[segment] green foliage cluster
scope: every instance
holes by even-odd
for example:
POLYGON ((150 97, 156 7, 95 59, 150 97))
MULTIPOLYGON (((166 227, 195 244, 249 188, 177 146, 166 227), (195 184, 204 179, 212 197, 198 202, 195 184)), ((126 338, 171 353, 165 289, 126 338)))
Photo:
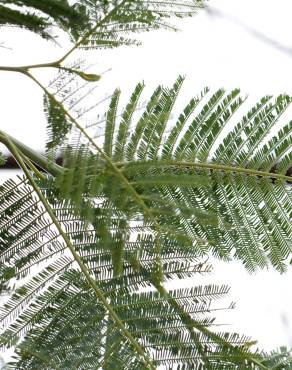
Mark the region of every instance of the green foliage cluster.
MULTIPOLYGON (((232 121, 245 102, 238 89, 228 92, 222 89, 212 93, 207 88, 188 102, 172 122, 171 117, 184 80, 180 75, 170 88, 158 86, 141 111, 140 107, 144 86, 142 82, 136 86, 125 107, 120 107, 120 90, 114 91, 101 122, 88 122, 88 116, 94 107, 87 108, 84 103, 92 91, 92 83, 100 79, 82 71, 80 65, 67 66, 62 63, 76 48, 109 47, 133 43, 122 34, 165 26, 165 17, 190 15, 203 4, 199 1, 190 2, 134 1, 109 2, 81 1, 72 6, 65 1, 51 0, 45 3, 30 1, 1 1, 7 6, 13 2, 21 12, 23 4, 30 7, 26 16, 40 10, 71 34, 75 29, 73 13, 80 11, 76 39, 75 46, 56 63, 0 69, 23 73, 39 85, 44 93, 44 108, 48 124, 47 155, 40 155, 0 130, 0 141, 6 145, 24 172, 24 177, 5 182, 0 188, 0 292, 8 296, 0 311, 0 318, 3 329, 0 338, 2 349, 15 347, 15 354, 7 369, 185 369, 289 369, 292 365, 291 353, 283 348, 270 354, 252 348, 256 343, 246 336, 224 331, 214 317, 217 310, 234 309, 234 303, 218 305, 217 300, 224 299, 230 291, 226 285, 196 285, 196 276, 209 273, 211 269, 206 259, 209 254, 224 260, 239 259, 250 272, 271 265, 281 272, 285 272, 291 253, 291 219, 292 201, 290 168, 292 127, 291 121, 281 126, 280 118, 291 104, 290 96, 264 97, 236 122, 232 121), (32 73, 34 68, 57 68, 59 73, 47 89, 32 73), (167 283, 193 277, 189 287, 166 289, 167 283), (71 9, 65 20, 58 7, 49 7, 54 3, 71 9), (61 152, 63 160, 62 167, 53 161, 61 152), (82 77, 83 85, 75 85, 77 76, 82 77), (232 128, 223 136, 228 124, 232 128), (269 135, 272 129, 276 131, 273 138, 269 135)), ((34 29, 27 18, 25 27, 44 36, 44 27, 34 29)), ((18 23, 6 21, 1 23, 22 25, 17 14, 18 23)))
POLYGON ((86 11, 86 7, 82 3, 70 6, 67 0, 48 0, 44 1, 32 0, 0 0, 0 24, 6 26, 17 26, 34 32, 47 39, 53 39, 54 38, 50 31, 51 27, 56 26, 60 27, 66 31, 76 40, 82 32, 89 24, 89 17, 86 11))

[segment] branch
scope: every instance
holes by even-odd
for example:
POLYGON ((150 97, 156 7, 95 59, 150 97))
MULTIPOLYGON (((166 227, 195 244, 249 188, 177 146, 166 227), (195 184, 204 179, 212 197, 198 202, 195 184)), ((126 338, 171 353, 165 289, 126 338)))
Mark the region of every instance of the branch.
POLYGON ((49 161, 47 157, 35 151, 15 138, 0 130, 0 141, 7 147, 9 146, 9 142, 12 142, 15 147, 26 157, 36 165, 38 166, 55 177, 63 173, 64 169, 63 167, 51 161, 49 161))
POLYGON ((56 61, 40 64, 27 65, 21 66, 17 66, 13 67, 9 66, 0 66, 0 71, 4 71, 15 72, 24 73, 31 69, 46 68, 59 68, 60 64, 59 60, 56 61))

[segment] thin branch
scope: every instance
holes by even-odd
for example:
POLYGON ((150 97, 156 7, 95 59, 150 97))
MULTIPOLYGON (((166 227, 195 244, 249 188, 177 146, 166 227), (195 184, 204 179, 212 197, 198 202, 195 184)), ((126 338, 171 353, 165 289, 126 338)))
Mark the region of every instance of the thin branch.
POLYGON ((96 23, 94 27, 85 33, 83 37, 67 52, 59 59, 55 61, 46 63, 35 64, 19 66, 12 67, 10 66, 0 66, 0 71, 17 72, 27 74, 25 73, 32 69, 47 68, 61 68, 62 70, 61 63, 66 59, 80 46, 87 41, 91 35, 111 17, 125 4, 127 0, 123 0, 122 2, 109 12, 106 16, 96 23))
POLYGON ((24 73, 30 69, 47 68, 58 68, 59 66, 59 61, 53 61, 55 62, 51 62, 39 64, 27 65, 11 67, 12 66, 0 66, 0 71, 4 71, 15 72, 24 73))
POLYGON ((49 173, 54 176, 57 176, 63 173, 64 169, 63 167, 49 160, 43 155, 35 151, 23 143, 19 141, 15 138, 0 130, 0 142, 1 142, 6 146, 7 146, 9 141, 12 142, 15 147, 26 157, 32 162, 49 173))

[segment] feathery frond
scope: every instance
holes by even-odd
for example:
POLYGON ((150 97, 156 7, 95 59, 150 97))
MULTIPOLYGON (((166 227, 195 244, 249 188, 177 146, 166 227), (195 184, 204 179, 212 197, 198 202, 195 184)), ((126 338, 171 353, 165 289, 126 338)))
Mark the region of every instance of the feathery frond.
MULTIPOLYGON (((0 235, 2 244, 1 257, 3 264, 1 282, 2 291, 10 296, 2 308, 1 317, 4 329, 1 339, 2 347, 16 345, 16 357, 11 368, 112 368, 114 363, 122 369, 166 367, 221 369, 265 368, 264 362, 273 360, 250 350, 251 342, 247 337, 215 330, 217 325, 212 314, 217 310, 233 308, 234 304, 216 307, 212 301, 227 294, 228 287, 198 286, 167 291, 163 284, 174 279, 184 279, 210 270, 200 259, 210 253, 222 259, 239 258, 250 271, 271 264, 282 272, 286 269, 287 258, 291 256, 291 196, 290 177, 282 170, 290 151, 283 135, 290 135, 291 124, 278 129, 279 144, 273 138, 266 143, 265 139, 291 102, 289 97, 281 96, 272 104, 266 97, 254 108, 222 140, 222 132, 244 100, 236 89, 228 95, 221 89, 209 98, 207 89, 189 103, 173 125, 168 122, 183 82, 180 76, 171 88, 157 87, 141 115, 136 112, 144 84, 138 84, 125 108, 120 114, 119 102, 120 90, 115 90, 104 118, 104 131, 94 140, 96 126, 89 123, 86 129, 80 127, 74 116, 82 120, 87 115, 79 112, 77 99, 64 100, 63 105, 53 98, 53 109, 47 110, 54 141, 54 150, 62 150, 64 162, 59 175, 31 181, 23 179, 18 183, 9 181, 0 188, 2 200, 0 235), (71 255, 54 218, 68 237, 75 254, 71 255), (37 185, 47 199, 51 214, 35 191, 37 185), (70 122, 72 135, 59 129, 59 123, 70 122), (87 271, 102 296, 97 296, 83 270, 87 271), (61 143, 66 135, 66 140, 62 149, 61 143), (65 104, 72 108, 69 114, 65 104)), ((279 360, 286 364, 292 362, 284 355, 279 360)))
POLYGON ((54 38, 49 30, 49 27, 57 26, 65 30, 76 40, 84 27, 89 26, 89 19, 84 8, 74 6, 70 6, 67 0, 48 0, 44 1, 28 0, 0 0, 0 24, 4 26, 15 26, 23 28, 36 33, 44 38, 53 40, 54 38))
MULTIPOLYGON (((291 255, 291 204, 291 122, 280 127, 280 119, 292 103, 290 96, 282 95, 272 102, 270 97, 264 97, 237 124, 233 122, 236 112, 241 109, 246 99, 241 97, 238 88, 228 93, 221 88, 210 96, 208 87, 190 101, 173 124, 172 117, 184 79, 180 75, 171 88, 158 87, 144 106, 140 104, 144 83, 137 84, 125 108, 120 108, 120 89, 87 107, 83 101, 93 94, 101 76, 84 71, 80 61, 64 66, 64 62, 75 49, 108 48, 139 43, 131 34, 161 28, 176 29, 167 21, 172 17, 192 16, 204 4, 204 0, 138 1, 119 0, 115 1, 78 0, 72 4, 65 0, 0 0, 0 26, 17 26, 34 32, 47 39, 54 39, 50 30, 51 26, 63 28, 75 45, 56 62, 17 67, 0 67, 4 70, 24 73, 44 90, 44 108, 48 123, 47 154, 41 156, 1 131, 0 139, 7 147, 25 174, 25 178, 10 180, 0 186, 0 290, 2 294, 0 348, 15 348, 14 357, 6 367, 16 369, 170 369, 287 369, 292 367, 291 353, 283 348, 270 354, 250 349, 256 343, 246 336, 224 331, 224 323, 215 321, 217 311, 234 309, 234 303, 224 303, 230 288, 224 285, 194 285, 192 279, 182 288, 166 289, 165 284, 210 272, 209 255, 226 260, 236 257, 251 271, 270 265, 283 272, 291 255), (35 68, 58 68, 59 75, 47 89, 30 72, 35 68), (110 98, 109 106, 105 113, 93 115, 110 98), (61 151, 63 160, 62 167, 53 162, 61 151)), ((5 159, 0 154, 0 165, 5 159)))
MULTIPOLYGON (((131 221, 130 213, 147 221, 147 229, 151 226, 155 235, 165 242, 171 236, 173 247, 179 249, 184 238, 184 248, 191 248, 199 255, 211 252, 216 256, 227 258, 234 256, 242 260, 250 271, 270 263, 281 271, 285 271, 285 263, 291 254, 291 210, 286 206, 291 197, 290 177, 285 175, 288 168, 286 164, 291 152, 289 145, 291 123, 279 129, 278 140, 274 137, 265 143, 265 139, 292 101, 288 96, 279 96, 274 103, 269 103, 270 97, 264 98, 223 138, 221 133, 244 101, 236 90, 227 95, 220 89, 208 99, 206 90, 197 98, 193 98, 173 126, 169 127, 169 118, 183 81, 180 76, 171 89, 160 87, 154 92, 142 114, 133 123, 133 110, 137 105, 143 86, 139 84, 131 97, 131 101, 119 118, 117 114, 119 91, 114 92, 106 118, 103 154, 96 151, 96 147, 84 137, 80 149, 78 144, 69 150, 75 159, 65 160, 68 164, 60 184, 61 189, 70 189, 66 196, 80 203, 84 196, 111 199, 112 204, 123 213, 128 214, 125 218, 131 221), (202 98, 205 102, 201 110, 199 102, 202 98), (129 113, 129 122, 124 121, 129 113), (283 164, 287 168, 283 175, 283 164), (177 236, 181 241, 175 242, 177 236)), ((64 159, 69 156, 64 151, 64 159)))
POLYGON ((154 0, 148 1, 139 0, 134 2, 126 0, 115 1, 79 0, 72 5, 66 0, 49 0, 45 1, 27 0, 0 0, 0 25, 7 26, 15 26, 24 28, 37 34, 44 38, 54 40, 55 38, 49 28, 53 26, 58 27, 67 32, 71 39, 79 44, 78 46, 85 49, 98 48, 111 48, 123 45, 139 44, 136 40, 127 37, 127 35, 139 32, 146 31, 163 27, 171 29, 176 29, 173 25, 167 23, 165 20, 172 17, 186 17, 194 15, 198 9, 204 6, 203 0, 188 0, 183 2, 176 0, 169 2, 158 1, 154 0))
MULTIPOLYGON (((1 188, 2 196, 9 201, 9 205, 2 213, 17 221, 18 228, 5 234, 5 216, 1 230, 1 239, 5 246, 8 241, 12 248, 2 250, 2 259, 5 265, 1 280, 14 282, 15 287, 11 286, 12 296, 3 306, 1 312, 1 321, 6 329, 1 338, 2 346, 17 345, 17 352, 20 357, 20 362, 10 364, 13 368, 72 368, 76 362, 83 366, 97 366, 100 362, 105 369, 113 362, 112 351, 119 359, 121 368, 144 368, 142 364, 128 342, 111 321, 102 303, 98 301, 80 272, 76 270, 74 261, 66 251, 65 245, 56 232, 52 232, 52 225, 47 214, 41 211, 38 199, 23 179, 19 184, 10 181, 1 188), (35 219, 26 225, 24 208, 27 204, 36 209, 35 219), (30 280, 22 282, 25 275, 30 280), (10 266, 16 266, 11 270, 6 269, 10 266), (116 340, 120 342, 117 350, 116 340)), ((111 249, 115 244, 110 243, 106 246, 106 238, 114 238, 104 229, 108 236, 102 233, 101 227, 93 229, 74 215, 72 207, 66 203, 55 203, 49 193, 47 195, 55 212, 84 262, 93 275, 120 319, 156 364, 167 364, 170 357, 172 363, 199 364, 208 361, 218 363, 217 356, 221 344, 213 341, 207 335, 189 331, 181 320, 181 313, 164 297, 157 292, 149 291, 144 293, 140 290, 145 285, 151 288, 151 267, 156 260, 146 239, 125 242, 124 251, 123 274, 117 275, 114 271, 114 260, 111 249), (204 346, 205 341, 208 348, 207 353, 202 356, 197 347, 204 346), (143 244, 148 247, 144 252, 143 244)), ((228 294, 228 287, 209 286, 189 288, 169 292, 170 296, 197 322, 206 328, 214 325, 213 318, 208 316, 212 311, 211 301, 228 294)), ((191 252, 169 253, 161 253, 161 260, 166 280, 175 277, 182 278, 209 270, 202 264, 198 263, 191 252)), ((230 343, 238 345, 244 344, 247 338, 230 337, 230 343)), ((231 353, 223 362, 233 364, 233 358, 231 353)), ((109 222, 107 214, 104 221, 109 222)), ((101 214, 103 207, 98 207, 101 214)), ((116 225, 114 219, 109 221, 116 225)), ((227 336, 222 334, 226 342, 227 336)))

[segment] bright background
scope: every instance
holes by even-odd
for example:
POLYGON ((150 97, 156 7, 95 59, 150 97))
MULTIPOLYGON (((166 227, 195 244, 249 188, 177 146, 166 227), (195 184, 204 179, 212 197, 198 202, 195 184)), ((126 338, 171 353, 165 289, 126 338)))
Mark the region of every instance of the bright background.
MULTIPOLYGON (((150 92, 159 83, 171 84, 179 74, 187 75, 182 97, 190 97, 198 93, 204 86, 229 88, 240 87, 245 95, 247 92, 251 103, 261 95, 284 93, 292 94, 292 4, 291 0, 210 0, 208 10, 200 11, 196 17, 176 22, 182 32, 174 33, 163 31, 148 33, 138 37, 144 42, 142 47, 125 47, 112 50, 90 52, 86 57, 93 65, 90 71, 100 73, 110 68, 109 72, 105 73, 100 81, 99 94, 104 95, 119 87, 128 95, 137 82, 144 80, 150 92)), ((258 340, 259 346, 268 350, 283 345, 292 346, 292 271, 282 276, 274 271, 261 271, 254 275, 247 274, 239 263, 229 263, 215 262, 213 276, 204 278, 204 282, 209 283, 214 282, 228 284, 232 288, 230 298, 237 302, 237 308, 232 314, 224 317, 223 321, 230 324, 230 330, 237 330, 258 340)), ((38 150, 44 150, 46 129, 44 115, 42 109, 42 93, 31 81, 19 74, 0 72, 0 96, 1 118, 0 128, 38 150)), ((70 45, 65 41, 61 41, 65 49, 48 43, 27 32, 1 28, 0 40, 7 48, 0 48, 1 65, 31 64, 51 61, 59 58, 70 45)), ((0 182, 11 176, 11 172, 0 171, 0 182)), ((43 71, 37 75, 49 82, 51 74, 43 71)))

